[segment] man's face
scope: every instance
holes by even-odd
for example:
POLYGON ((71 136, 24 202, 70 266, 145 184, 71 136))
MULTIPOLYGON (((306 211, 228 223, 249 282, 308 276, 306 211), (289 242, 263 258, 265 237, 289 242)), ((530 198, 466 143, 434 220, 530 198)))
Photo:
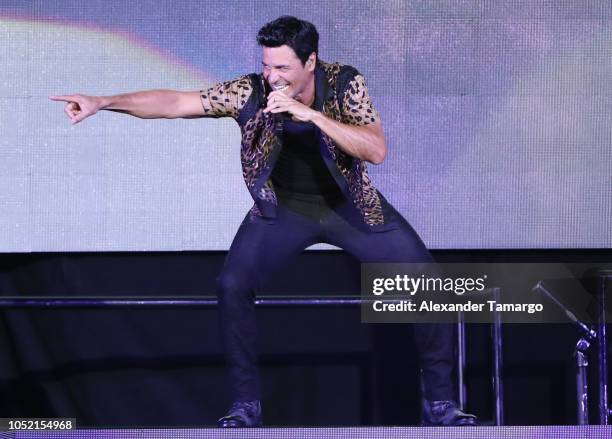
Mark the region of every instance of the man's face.
POLYGON ((314 67, 316 59, 314 53, 310 56, 309 61, 303 66, 293 49, 286 45, 278 47, 262 47, 263 52, 262 56, 263 74, 265 79, 273 90, 280 90, 286 95, 301 102, 301 95, 312 81, 314 73, 314 67))

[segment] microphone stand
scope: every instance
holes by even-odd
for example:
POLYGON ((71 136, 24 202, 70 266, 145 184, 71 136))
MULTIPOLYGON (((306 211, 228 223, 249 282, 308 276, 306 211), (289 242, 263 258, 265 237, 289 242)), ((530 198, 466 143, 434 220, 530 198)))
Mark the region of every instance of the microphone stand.
POLYGON ((575 345, 574 356, 576 364, 576 391, 577 415, 578 425, 589 425, 588 410, 588 384, 587 380, 588 364, 588 357, 587 352, 592 342, 597 339, 597 332, 592 328, 580 320, 555 297, 545 285, 543 281, 539 281, 532 289, 533 292, 538 291, 559 307, 582 334, 582 336, 575 345))

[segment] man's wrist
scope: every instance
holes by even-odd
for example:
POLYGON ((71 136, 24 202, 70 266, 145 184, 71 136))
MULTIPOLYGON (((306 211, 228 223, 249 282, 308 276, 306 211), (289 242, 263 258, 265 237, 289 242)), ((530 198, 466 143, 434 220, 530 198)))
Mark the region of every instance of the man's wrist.
POLYGON ((111 106, 112 102, 110 96, 99 96, 98 98, 98 102, 97 104, 98 110, 104 110, 111 106))
POLYGON ((325 120, 325 116, 322 112, 314 110, 310 120, 312 123, 320 128, 320 123, 325 120))

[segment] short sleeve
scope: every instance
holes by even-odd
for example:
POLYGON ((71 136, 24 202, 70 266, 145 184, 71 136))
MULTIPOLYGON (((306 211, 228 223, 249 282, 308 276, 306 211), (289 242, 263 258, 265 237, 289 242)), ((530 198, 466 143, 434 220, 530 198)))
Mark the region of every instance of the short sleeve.
POLYGON ((344 121, 349 124, 361 126, 370 124, 379 121, 379 117, 378 113, 374 107, 369 94, 364 78, 361 74, 357 74, 347 85, 345 91, 342 104, 342 110, 344 121))
POLYGON ((204 113, 204 117, 215 117, 213 118, 228 117, 237 118, 240 111, 246 103, 252 92, 252 85, 247 75, 234 80, 220 83, 213 86, 208 89, 199 91, 204 113))

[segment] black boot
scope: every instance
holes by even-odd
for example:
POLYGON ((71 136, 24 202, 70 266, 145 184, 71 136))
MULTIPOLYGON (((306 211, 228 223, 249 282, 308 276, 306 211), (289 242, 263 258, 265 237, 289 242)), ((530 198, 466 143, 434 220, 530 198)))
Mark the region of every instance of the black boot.
POLYGON ((454 401, 431 401, 423 400, 423 426, 473 426, 477 425, 477 419, 475 415, 465 413, 458 408, 454 401))
POLYGON ((222 428, 239 428, 258 427, 262 425, 261 406, 259 399, 254 401, 242 402, 234 402, 226 415, 218 420, 218 426, 222 428))

